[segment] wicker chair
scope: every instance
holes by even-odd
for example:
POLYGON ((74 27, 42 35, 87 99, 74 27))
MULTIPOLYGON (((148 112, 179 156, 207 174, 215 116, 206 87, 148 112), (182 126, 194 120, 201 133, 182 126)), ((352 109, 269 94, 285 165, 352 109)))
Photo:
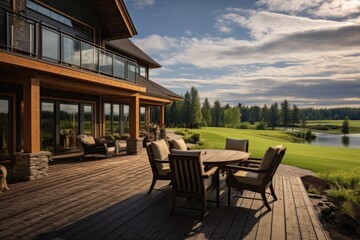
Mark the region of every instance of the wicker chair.
POLYGON ((153 175, 153 177, 151 185, 148 192, 149 195, 152 191, 155 185, 157 180, 171 180, 169 162, 167 158, 169 151, 166 144, 164 140, 159 140, 161 141, 150 142, 146 143, 146 148, 148 156, 148 158, 151 168, 153 175), (158 149, 161 148, 165 148, 166 146, 167 150, 165 149, 158 149), (163 152, 162 154, 160 153, 163 152))
POLYGON ((227 172, 227 180, 226 180, 228 188, 228 205, 230 205, 231 193, 231 188, 236 188, 241 190, 241 192, 244 190, 248 190, 260 193, 262 197, 263 202, 269 211, 272 211, 266 197, 266 190, 270 187, 271 194, 275 201, 277 198, 273 187, 272 180, 274 175, 287 149, 280 145, 279 146, 273 147, 268 148, 259 164, 251 167, 239 166, 226 166, 227 172))
POLYGON ((178 197, 193 198, 201 200, 202 205, 201 212, 201 220, 203 219, 205 212, 207 199, 210 192, 216 189, 216 195, 217 197, 216 202, 219 207, 219 171, 218 167, 214 167, 204 173, 204 168, 201 159, 201 151, 173 151, 169 156, 171 172, 172 182, 173 184, 171 210, 170 215, 172 215, 174 210, 176 206, 176 198, 178 197))

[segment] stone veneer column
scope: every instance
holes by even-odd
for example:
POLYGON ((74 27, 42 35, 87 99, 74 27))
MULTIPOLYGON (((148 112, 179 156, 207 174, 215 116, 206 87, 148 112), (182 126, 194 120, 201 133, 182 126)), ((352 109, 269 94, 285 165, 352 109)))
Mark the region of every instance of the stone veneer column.
POLYGON ((51 153, 47 151, 41 151, 37 153, 16 153, 14 154, 15 158, 15 163, 13 177, 17 179, 24 180, 33 180, 42 178, 48 176, 48 166, 49 156, 51 156, 51 153))
POLYGON ((138 138, 140 139, 128 139, 126 140, 127 144, 127 154, 134 155, 140 154, 143 150, 143 138, 138 138))

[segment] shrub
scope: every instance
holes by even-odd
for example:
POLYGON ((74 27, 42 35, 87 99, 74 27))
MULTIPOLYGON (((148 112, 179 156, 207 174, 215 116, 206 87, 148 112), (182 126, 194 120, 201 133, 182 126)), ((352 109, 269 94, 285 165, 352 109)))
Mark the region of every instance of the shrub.
POLYGON ((312 133, 311 129, 308 129, 305 133, 305 139, 310 140, 317 138, 316 137, 316 135, 312 133))
POLYGON ((244 122, 240 123, 237 127, 237 128, 242 129, 250 129, 251 125, 249 122, 244 122))
POLYGON ((343 213, 349 216, 354 219, 356 219, 355 216, 355 214, 353 208, 352 203, 348 201, 344 201, 346 202, 342 203, 341 210, 342 208, 343 213))
POLYGON ((307 191, 309 193, 316 194, 320 194, 320 192, 312 185, 310 185, 307 191))
POLYGON ((201 134, 199 133, 192 133, 190 134, 185 134, 183 138, 185 142, 192 143, 196 144, 196 143, 200 141, 201 137, 201 134))
POLYGON ((255 124, 256 126, 256 130, 265 130, 266 128, 266 123, 262 121, 263 122, 259 122, 255 124))

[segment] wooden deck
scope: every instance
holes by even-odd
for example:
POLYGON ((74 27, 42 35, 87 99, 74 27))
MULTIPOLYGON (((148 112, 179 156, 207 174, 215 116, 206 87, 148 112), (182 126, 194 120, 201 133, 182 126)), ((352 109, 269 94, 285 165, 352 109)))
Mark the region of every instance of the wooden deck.
MULTIPOLYGON (((48 178, 33 181, 10 184, 10 191, 4 192, 0 200, 0 239, 262 239, 327 239, 313 209, 311 203, 299 178, 276 176, 275 181, 275 190, 279 200, 274 202, 270 199, 273 211, 269 212, 262 205, 261 197, 251 192, 245 192, 245 198, 233 198, 231 207, 226 206, 226 193, 223 188, 221 205, 218 209, 214 203, 208 203, 208 211, 202 223, 200 219, 200 211, 176 208, 173 216, 169 216, 171 188, 166 181, 158 182, 150 196, 146 194, 151 182, 152 176, 146 154, 138 156, 124 156, 107 159, 64 160, 58 160, 50 164, 50 174, 48 178)), ((186 205, 200 206, 196 201, 185 199, 179 203, 186 205)))

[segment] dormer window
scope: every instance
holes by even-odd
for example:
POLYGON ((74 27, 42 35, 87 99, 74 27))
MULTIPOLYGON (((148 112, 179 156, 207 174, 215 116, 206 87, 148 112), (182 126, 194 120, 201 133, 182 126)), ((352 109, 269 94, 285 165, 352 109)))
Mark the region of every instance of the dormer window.
POLYGON ((138 68, 137 70, 138 74, 146 78, 148 78, 147 73, 147 67, 139 65, 138 64, 138 68))

